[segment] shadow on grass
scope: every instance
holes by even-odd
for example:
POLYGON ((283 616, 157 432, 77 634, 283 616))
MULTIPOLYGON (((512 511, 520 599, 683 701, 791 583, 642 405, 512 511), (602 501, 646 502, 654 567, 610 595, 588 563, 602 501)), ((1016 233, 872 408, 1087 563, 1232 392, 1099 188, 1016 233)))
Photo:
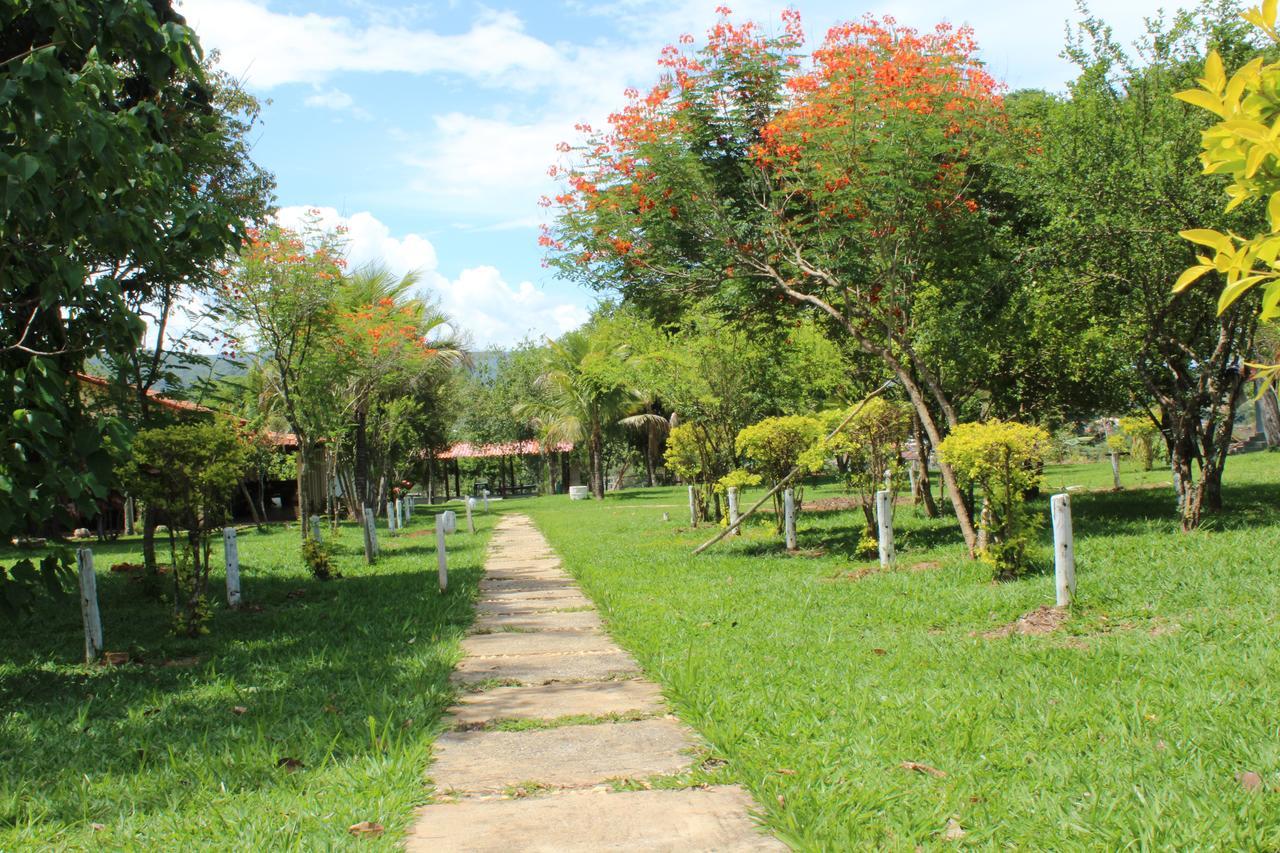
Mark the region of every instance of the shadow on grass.
MULTIPOLYGON (((0 625, 0 738, 6 758, 0 768, 0 790, 38 792, 39 821, 73 824, 83 820, 85 802, 76 778, 114 778, 130 811, 140 813, 172 807, 172 791, 161 791, 158 778, 177 775, 197 786, 222 777, 228 786, 264 787, 280 783, 277 755, 293 756, 312 769, 344 757, 381 754, 392 747, 370 735, 371 725, 385 726, 394 738, 434 727, 453 693, 448 681, 454 662, 452 644, 473 620, 472 602, 482 573, 478 566, 451 570, 449 593, 439 594, 433 565, 382 564, 327 583, 245 561, 242 567, 245 606, 234 612, 217 600, 223 578, 210 578, 212 613, 209 635, 195 639, 174 637, 169 631, 169 610, 124 573, 99 573, 99 594, 107 650, 128 651, 132 662, 113 667, 73 665, 82 655, 83 634, 75 599, 45 603, 22 623, 0 625)), ((136 556, 136 543, 106 543, 94 548, 101 569, 136 556)), ((14 826, 29 819, 20 797, 0 800, 0 826, 14 826)))

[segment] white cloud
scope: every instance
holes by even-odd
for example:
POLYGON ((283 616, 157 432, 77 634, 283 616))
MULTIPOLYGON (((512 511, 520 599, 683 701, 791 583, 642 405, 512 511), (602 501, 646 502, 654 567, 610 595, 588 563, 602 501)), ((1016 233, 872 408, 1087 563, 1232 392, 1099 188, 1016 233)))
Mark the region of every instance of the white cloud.
POLYGON ((309 107, 332 110, 338 112, 347 112, 358 118, 365 120, 371 118, 370 113, 358 105, 350 94, 340 89, 317 87, 315 92, 304 99, 304 104, 309 107))
POLYGON ((200 35, 203 45, 220 50, 222 67, 262 89, 298 82, 320 83, 344 72, 452 73, 492 84, 526 87, 552 76, 563 60, 556 48, 524 32, 521 18, 509 12, 485 12, 462 34, 446 35, 401 24, 371 23, 363 26, 346 18, 309 13, 300 15, 272 12, 264 3, 251 0, 184 0, 178 8, 200 35))
POLYGON ((442 307, 456 322, 459 327, 470 332, 477 346, 509 345, 527 337, 549 336, 554 338, 585 323, 589 315, 585 308, 568 302, 559 302, 530 282, 524 281, 514 287, 506 282, 497 268, 487 265, 463 270, 455 280, 440 279, 433 288, 440 296, 442 307))
POLYGON ((413 233, 398 237, 392 235, 388 227, 369 212, 344 215, 331 207, 290 206, 279 209, 278 220, 286 226, 297 227, 309 216, 314 216, 323 228, 334 229, 340 226, 347 228, 347 258, 352 267, 378 262, 400 275, 414 270, 421 274, 423 295, 434 298, 451 320, 456 331, 466 332, 477 347, 509 346, 530 335, 555 337, 580 325, 588 319, 588 311, 579 305, 554 298, 528 280, 512 286, 495 266, 485 265, 465 269, 453 280, 439 272, 437 250, 427 238, 413 233))

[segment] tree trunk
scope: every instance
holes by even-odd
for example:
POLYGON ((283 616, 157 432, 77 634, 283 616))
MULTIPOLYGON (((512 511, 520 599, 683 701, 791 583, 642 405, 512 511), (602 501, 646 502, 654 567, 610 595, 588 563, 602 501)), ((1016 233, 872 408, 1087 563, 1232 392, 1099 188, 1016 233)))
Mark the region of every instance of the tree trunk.
POLYGON ((158 523, 156 509, 149 503, 144 507, 143 520, 143 534, 142 547, 144 566, 144 572, 147 576, 158 577, 158 567, 156 552, 155 536, 158 523))
POLYGON ((912 418, 913 437, 915 441, 917 456, 917 489, 924 503, 925 513, 928 518, 937 518, 939 513, 931 488, 929 468, 928 462, 931 448, 927 443, 920 422, 918 414, 913 413, 912 418))
POLYGON ((1261 426, 1268 448, 1280 447, 1280 399, 1278 399, 1275 387, 1270 387, 1258 399, 1261 426))
POLYGON ((360 505, 368 505, 372 497, 369 482, 369 453, 367 431, 367 413, 362 407, 356 412, 353 442, 353 456, 354 478, 356 493, 356 502, 360 505))
POLYGON ((651 488, 655 486, 655 477, 656 459, 658 451, 658 440, 657 427, 650 424, 647 430, 645 459, 646 465, 646 486, 651 488))
POLYGON ((254 524, 258 529, 262 529, 264 525, 263 520, 253 499, 248 489, 246 482, 242 479, 240 482, 240 488, 242 493, 248 504, 254 524))
POLYGON ((310 449, 309 442, 304 442, 299 437, 299 447, 297 457, 297 505, 296 509, 301 538, 305 542, 310 536, 310 527, 308 520, 310 514, 310 492, 308 480, 310 469, 309 459, 310 455, 310 449))
POLYGON ((602 454, 602 434, 599 424, 593 424, 590 439, 590 463, 591 491, 596 499, 604 499, 604 476, 602 454))

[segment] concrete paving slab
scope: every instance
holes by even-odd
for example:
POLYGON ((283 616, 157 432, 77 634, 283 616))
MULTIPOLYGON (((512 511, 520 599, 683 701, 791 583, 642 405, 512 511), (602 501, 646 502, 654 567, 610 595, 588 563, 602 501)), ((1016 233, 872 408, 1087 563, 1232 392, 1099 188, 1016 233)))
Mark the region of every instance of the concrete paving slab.
POLYGON ((521 631, 554 630, 603 630, 603 623, 595 611, 581 611, 559 612, 552 611, 537 613, 510 613, 485 615, 478 618, 473 628, 475 632, 494 632, 506 630, 521 631))
POLYGON ((580 589, 570 577, 539 579, 535 578, 505 579, 492 579, 486 578, 481 581, 480 592, 482 598, 494 593, 529 592, 554 592, 571 591, 576 592, 580 589))
POLYGON ((474 726, 499 720, 550 720, 572 716, 599 716, 634 713, 660 714, 665 707, 660 690, 655 684, 644 680, 621 681, 572 684, 553 684, 534 687, 503 687, 476 694, 464 694, 457 705, 450 710, 450 720, 456 727, 474 726))
POLYGON ((495 679, 531 685, 559 682, 600 681, 623 675, 635 675, 641 671, 636 663, 626 652, 615 651, 579 654, 470 658, 464 658, 455 669, 453 680, 458 683, 469 684, 495 679))
POLYGON ((498 731, 448 732, 436 739, 436 760, 428 772, 441 793, 473 793, 500 792, 509 787, 527 782, 556 787, 579 787, 601 783, 614 778, 637 778, 681 772, 692 761, 687 751, 694 745, 686 730, 674 720, 664 718, 631 722, 568 726, 512 732, 498 731))
POLYGON ((554 654, 577 654, 591 652, 616 652, 621 651, 606 634, 583 631, 540 631, 527 633, 505 632, 467 636, 462 643, 462 648, 466 656, 480 658, 499 656, 524 656, 554 654))
POLYGON ((531 602, 553 599, 562 600, 567 603, 556 605, 562 607, 593 606, 591 601, 579 592, 572 589, 562 590, 520 590, 494 591, 482 590, 480 594, 480 602, 504 602, 508 603, 531 602))
POLYGON ((544 797, 481 801, 474 800, 427 806, 418 811, 420 818, 406 840, 406 849, 415 853, 434 853, 445 850, 463 853, 493 853, 519 850, 528 853, 593 853, 597 851, 635 851, 639 853, 686 853, 690 851, 785 851, 787 847, 759 830, 747 812, 754 806, 748 794, 737 786, 716 786, 704 789, 615 792, 600 790, 562 792, 544 797))
POLYGON ((542 613, 575 609, 582 613, 581 608, 593 609, 591 602, 581 596, 531 597, 525 596, 512 598, 508 596, 479 602, 476 608, 476 613, 481 616, 542 613))

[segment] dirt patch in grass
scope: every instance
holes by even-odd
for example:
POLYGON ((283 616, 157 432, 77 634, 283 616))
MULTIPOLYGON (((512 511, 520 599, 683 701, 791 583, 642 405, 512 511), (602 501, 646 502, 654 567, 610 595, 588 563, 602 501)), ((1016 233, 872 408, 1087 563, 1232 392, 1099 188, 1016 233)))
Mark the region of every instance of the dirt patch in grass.
POLYGON ((886 570, 877 564, 873 564, 837 574, 823 579, 827 582, 859 581, 869 576, 878 574, 907 573, 915 573, 940 570, 944 567, 941 562, 933 561, 925 561, 909 564, 899 564, 896 568, 886 570))
POLYGON ((1012 635, 1039 636, 1050 634, 1060 629, 1067 617, 1067 609, 1043 605, 1034 611, 1024 614, 1012 623, 982 634, 983 638, 994 639, 1008 637, 1012 635))

